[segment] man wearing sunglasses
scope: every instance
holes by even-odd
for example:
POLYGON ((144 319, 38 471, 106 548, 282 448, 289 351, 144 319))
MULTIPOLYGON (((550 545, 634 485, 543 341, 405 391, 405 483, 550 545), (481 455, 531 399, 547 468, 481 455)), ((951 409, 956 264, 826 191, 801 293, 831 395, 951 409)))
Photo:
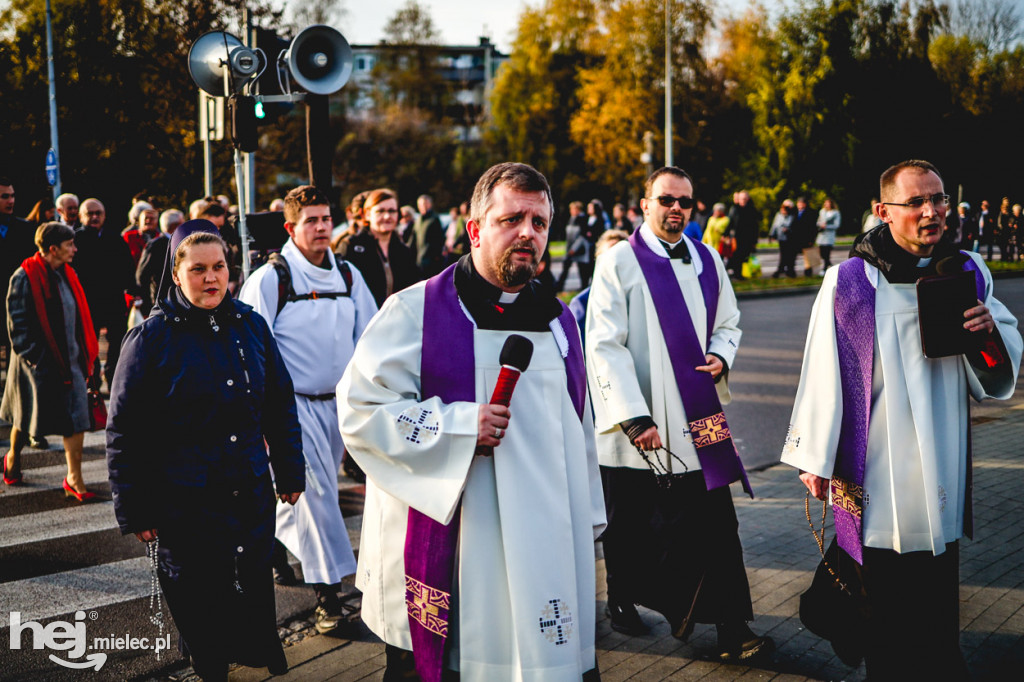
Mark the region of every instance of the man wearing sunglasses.
POLYGON ((754 635, 746 623, 754 617, 729 484, 738 480, 750 491, 721 406, 730 400, 727 377, 741 338, 736 298, 718 253, 682 234, 695 204, 692 179, 681 168, 665 167, 649 176, 641 204, 646 221, 624 242, 614 246, 598 259, 588 307, 585 337, 589 384, 594 406, 599 460, 602 466, 609 520, 604 537, 609 612, 613 629, 637 636, 649 630, 634 606, 639 604, 663 614, 676 637, 687 640, 696 622, 717 625, 719 654, 723 660, 743 659, 772 650, 771 639, 754 635))
MULTIPOLYGON (((1006 399, 1013 394, 1023 346, 1015 317, 993 295, 992 277, 979 254, 963 252, 941 238, 949 206, 939 171, 927 161, 909 160, 887 169, 880 178, 881 201, 874 210, 882 224, 858 237, 845 264, 827 270, 811 316, 802 373, 782 461, 797 468, 810 494, 832 503, 836 532, 833 571, 862 579, 867 610, 855 653, 842 659, 850 664, 864 655, 869 679, 970 679, 958 642, 959 537, 971 533, 971 453, 968 397, 1006 399), (963 349, 925 355, 931 325, 921 311, 936 304, 950 310, 953 331, 943 332, 943 339, 955 338, 955 327, 966 329, 963 349), (918 281, 936 275, 961 278, 966 308, 952 306, 956 291, 930 303, 926 290, 942 280, 918 281)), ((850 653, 842 638, 834 638, 835 651, 850 653)))

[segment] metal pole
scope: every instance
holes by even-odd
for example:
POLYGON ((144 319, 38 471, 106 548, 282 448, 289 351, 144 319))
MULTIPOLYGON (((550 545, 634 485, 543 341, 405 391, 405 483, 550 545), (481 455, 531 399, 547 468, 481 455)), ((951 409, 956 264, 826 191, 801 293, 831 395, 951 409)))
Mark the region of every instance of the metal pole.
POLYGON ((213 192, 213 172, 212 143, 213 131, 216 127, 214 120, 216 116, 216 100, 200 89, 199 94, 200 124, 203 142, 204 160, 204 196, 210 196, 213 192))
POLYGON ((60 169, 60 155, 58 143, 57 120, 57 110, 55 90, 55 83, 52 30, 52 14, 50 0, 46 0, 45 10, 46 14, 46 32, 49 90, 50 131, 51 143, 57 162, 56 182, 53 187, 54 202, 62 192, 62 183, 60 169))
POLYGON ((242 281, 244 282, 249 276, 251 267, 250 260, 249 237, 247 229, 245 203, 243 163, 242 158, 242 152, 236 147, 234 151, 234 160, 236 187, 239 195, 239 211, 238 224, 242 255, 242 281))
MULTIPOLYGON (((245 203, 239 203, 239 213, 242 214, 246 212, 255 213, 256 177, 256 152, 245 153, 245 203)), ((255 38, 251 12, 247 6, 243 8, 244 33, 244 44, 248 47, 255 47, 255 38)), ((250 85, 250 95, 252 85, 250 85)), ((248 248, 245 253, 248 254, 248 248)))
POLYGON ((673 155, 672 118, 672 72, 671 49, 671 25, 670 0, 665 0, 665 77, 665 166, 674 166, 673 155))

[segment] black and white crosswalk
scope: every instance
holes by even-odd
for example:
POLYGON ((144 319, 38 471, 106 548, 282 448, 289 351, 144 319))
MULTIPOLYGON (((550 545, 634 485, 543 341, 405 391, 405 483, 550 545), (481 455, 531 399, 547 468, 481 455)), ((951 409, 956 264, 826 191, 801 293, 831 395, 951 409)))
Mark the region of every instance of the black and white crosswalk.
MULTIPOLYGON (((101 680, 166 679, 168 671, 182 668, 173 621, 164 607, 161 629, 154 620, 151 607, 153 579, 144 544, 132 536, 122 536, 115 520, 106 468, 103 432, 86 435, 82 469, 87 488, 98 495, 95 500, 84 504, 66 497, 61 485, 66 472, 60 437, 50 438, 50 450, 25 449, 22 456, 23 486, 0 486, 0 680, 101 680)), ((300 584, 294 587, 277 587, 278 621, 283 624, 308 615, 316 605, 311 588, 300 584)), ((339 485, 348 527, 357 548, 363 488, 341 477, 339 485)), ((9 427, 0 424, 0 455, 9 448, 9 427)), ((224 622, 225 632, 233 625, 224 622)))

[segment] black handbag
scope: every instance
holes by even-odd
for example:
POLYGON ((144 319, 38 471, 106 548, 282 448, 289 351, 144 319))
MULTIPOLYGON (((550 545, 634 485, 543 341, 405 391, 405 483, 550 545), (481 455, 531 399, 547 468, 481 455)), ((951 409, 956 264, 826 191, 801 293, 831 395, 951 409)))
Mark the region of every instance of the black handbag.
POLYGON ((809 518, 809 492, 805 504, 805 510, 822 558, 815 572, 810 588, 800 595, 799 617, 801 621, 809 631, 830 642, 834 651, 844 664, 857 667, 863 658, 868 625, 869 609, 863 581, 862 567, 840 548, 834 538, 828 548, 824 550, 824 526, 827 504, 823 503, 822 526, 820 535, 809 518))

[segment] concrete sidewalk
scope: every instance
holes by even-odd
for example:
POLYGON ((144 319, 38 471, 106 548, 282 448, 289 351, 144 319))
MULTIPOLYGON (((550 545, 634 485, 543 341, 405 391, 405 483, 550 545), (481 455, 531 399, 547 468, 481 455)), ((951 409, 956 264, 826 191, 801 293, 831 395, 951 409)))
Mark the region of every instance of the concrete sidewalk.
MULTIPOLYGON (((619 681, 772 679, 783 680, 864 680, 864 667, 848 668, 835 657, 829 644, 804 629, 798 618, 799 595, 808 587, 819 557, 804 514, 804 489, 791 468, 781 465, 749 475, 758 498, 751 500, 734 490, 755 614, 754 630, 772 635, 779 648, 773 658, 751 666, 722 664, 710 658, 715 646, 714 627, 699 625, 689 643, 683 644, 669 635, 667 624, 650 611, 641 611, 647 623, 656 624, 646 637, 629 637, 613 631, 604 615, 603 560, 598 559, 598 660, 603 682, 619 681)), ((1019 679, 1024 660, 1024 499, 1024 460, 1021 455, 1024 438, 1024 404, 975 419, 975 539, 961 542, 961 644, 975 680, 1019 679)), ((383 645, 361 625, 355 640, 334 639, 312 633, 299 622, 287 640, 300 640, 285 649, 292 670, 280 680, 381 680, 384 666, 383 645)), ((270 679, 267 671, 241 668, 230 674, 234 682, 270 679)), ((812 502, 812 519, 820 508, 812 502)))

